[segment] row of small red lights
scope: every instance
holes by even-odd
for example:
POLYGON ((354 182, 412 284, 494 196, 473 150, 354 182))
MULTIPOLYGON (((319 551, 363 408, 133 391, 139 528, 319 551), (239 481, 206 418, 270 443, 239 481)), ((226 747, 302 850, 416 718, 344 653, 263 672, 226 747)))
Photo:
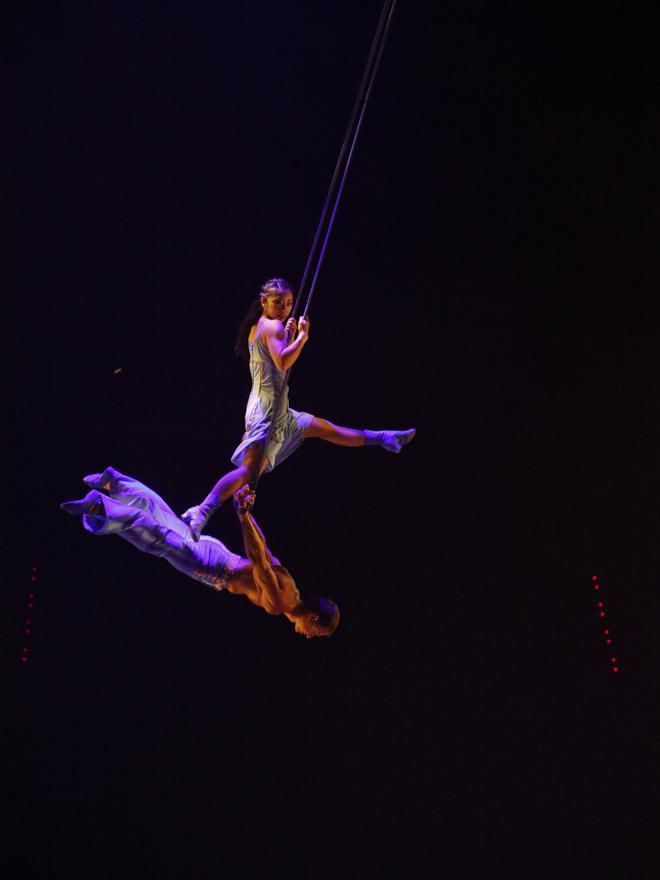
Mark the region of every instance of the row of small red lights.
POLYGON ((29 659, 29 640, 32 633, 32 620, 36 599, 36 586, 38 582, 38 567, 32 564, 31 571, 31 588, 28 593, 26 605, 27 612, 24 624, 24 643, 21 650, 20 659, 21 663, 27 663, 29 659))
MULTIPOLYGON (((594 591, 597 593, 596 600, 596 607, 602 623, 606 617, 605 605, 602 599, 602 592, 601 585, 599 584, 597 575, 593 575, 592 578, 594 591)), ((611 630, 608 628, 603 628, 602 633, 605 644, 611 648, 613 641, 611 630)), ((618 661, 616 656, 610 656, 611 669, 615 674, 619 671, 618 661)))

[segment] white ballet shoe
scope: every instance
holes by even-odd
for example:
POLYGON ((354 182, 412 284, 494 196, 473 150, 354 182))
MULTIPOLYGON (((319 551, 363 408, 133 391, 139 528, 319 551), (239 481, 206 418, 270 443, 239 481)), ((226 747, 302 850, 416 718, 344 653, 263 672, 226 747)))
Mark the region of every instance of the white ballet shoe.
POLYGON ((399 453, 403 447, 412 441, 416 433, 416 429, 408 429, 400 431, 383 431, 383 437, 381 444, 388 452, 399 453))
POLYGON ((416 429, 399 430, 364 431, 366 443, 369 445, 380 445, 387 451, 393 453, 398 454, 404 446, 411 442, 416 433, 416 429))
POLYGON ((206 505, 202 505, 194 506, 190 508, 181 516, 181 520, 189 527, 194 541, 198 542, 202 532, 206 526, 213 510, 206 505))

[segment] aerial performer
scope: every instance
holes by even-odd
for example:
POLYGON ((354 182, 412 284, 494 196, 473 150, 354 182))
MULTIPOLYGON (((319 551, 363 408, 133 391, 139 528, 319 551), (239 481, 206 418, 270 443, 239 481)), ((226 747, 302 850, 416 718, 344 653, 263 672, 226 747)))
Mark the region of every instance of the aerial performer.
POLYGON ((254 301, 239 328, 235 349, 237 354, 249 359, 252 384, 245 415, 245 434, 230 459, 235 467, 221 477, 201 503, 188 509, 181 517, 189 527, 194 540, 198 540, 210 518, 220 505, 246 485, 254 485, 262 473, 270 471, 291 455, 306 439, 315 438, 346 447, 379 446, 392 453, 397 453, 415 437, 415 429, 399 430, 372 430, 341 427, 325 419, 289 408, 288 400, 288 371, 298 359, 309 338, 310 321, 303 316, 298 323, 290 317, 294 302, 292 284, 281 278, 272 278, 262 286, 258 299, 254 301))
POLYGON ((231 459, 234 469, 224 474, 200 503, 189 508, 181 517, 189 526, 194 539, 198 540, 213 513, 227 499, 246 485, 256 486, 262 473, 270 471, 295 451, 305 439, 316 438, 338 445, 350 447, 378 445, 390 452, 397 453, 414 438, 415 430, 372 430, 341 427, 325 419, 291 409, 288 404, 288 373, 309 340, 309 321, 307 317, 360 130, 397 0, 385 0, 361 82, 295 301, 291 284, 280 278, 273 278, 262 286, 259 297, 253 302, 240 327, 236 348, 238 354, 249 357, 252 385, 245 416, 245 432, 231 459), (293 318, 308 278, 311 279, 305 308, 298 322, 293 318))
POLYGON ((325 419, 288 408, 288 373, 309 340, 309 321, 307 317, 371 91, 373 86, 397 0, 385 0, 361 82, 295 301, 291 284, 280 278, 274 278, 264 284, 241 324, 236 345, 236 353, 249 358, 252 386, 245 414, 245 432, 231 459, 234 469, 224 474, 200 503, 188 509, 181 517, 189 526, 194 539, 198 540, 212 515, 223 502, 246 485, 256 486, 262 473, 270 471, 295 451, 305 439, 316 438, 338 445, 350 447, 378 445, 390 452, 397 453, 414 438, 415 430, 372 430, 341 427, 325 419), (311 278, 306 304, 298 322, 293 318, 308 278, 311 278))
POLYGON ((270 615, 284 615, 294 626, 296 632, 309 638, 333 635, 339 621, 339 609, 332 600, 325 598, 303 599, 292 576, 267 546, 266 540, 251 511, 255 493, 245 484, 234 494, 234 507, 241 527, 245 556, 234 554, 218 539, 206 535, 193 542, 189 529, 157 493, 140 482, 124 475, 110 466, 102 472, 85 476, 84 481, 91 489, 83 499, 63 503, 59 506, 69 514, 81 516, 84 529, 95 535, 117 534, 145 553, 166 559, 174 568, 216 590, 243 596, 270 615))

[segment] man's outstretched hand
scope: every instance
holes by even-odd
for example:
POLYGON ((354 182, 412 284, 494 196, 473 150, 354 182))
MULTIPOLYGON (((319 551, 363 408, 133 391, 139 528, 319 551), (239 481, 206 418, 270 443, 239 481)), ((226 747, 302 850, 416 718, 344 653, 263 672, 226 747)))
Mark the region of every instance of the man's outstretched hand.
POLYGON ((248 485, 246 485, 233 494, 233 502, 236 513, 240 516, 244 515, 250 511, 255 502, 256 496, 255 491, 248 485))

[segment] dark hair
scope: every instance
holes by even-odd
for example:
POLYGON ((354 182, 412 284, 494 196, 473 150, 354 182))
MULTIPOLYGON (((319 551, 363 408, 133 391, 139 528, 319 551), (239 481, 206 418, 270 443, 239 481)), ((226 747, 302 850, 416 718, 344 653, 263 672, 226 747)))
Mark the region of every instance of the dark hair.
POLYGON ((307 610, 315 612, 319 618, 319 624, 327 631, 327 635, 331 636, 335 631, 339 622, 340 616, 339 608, 333 600, 322 597, 315 597, 303 600, 307 610))
POLYGON ((280 278, 274 278, 264 282, 261 287, 259 296, 256 300, 252 302, 239 327, 234 348, 236 355, 242 357, 244 360, 249 361, 248 339, 252 326, 257 323, 263 312, 261 304, 261 300, 262 296, 272 293, 283 293, 289 291, 293 292, 293 287, 286 279, 280 278))

